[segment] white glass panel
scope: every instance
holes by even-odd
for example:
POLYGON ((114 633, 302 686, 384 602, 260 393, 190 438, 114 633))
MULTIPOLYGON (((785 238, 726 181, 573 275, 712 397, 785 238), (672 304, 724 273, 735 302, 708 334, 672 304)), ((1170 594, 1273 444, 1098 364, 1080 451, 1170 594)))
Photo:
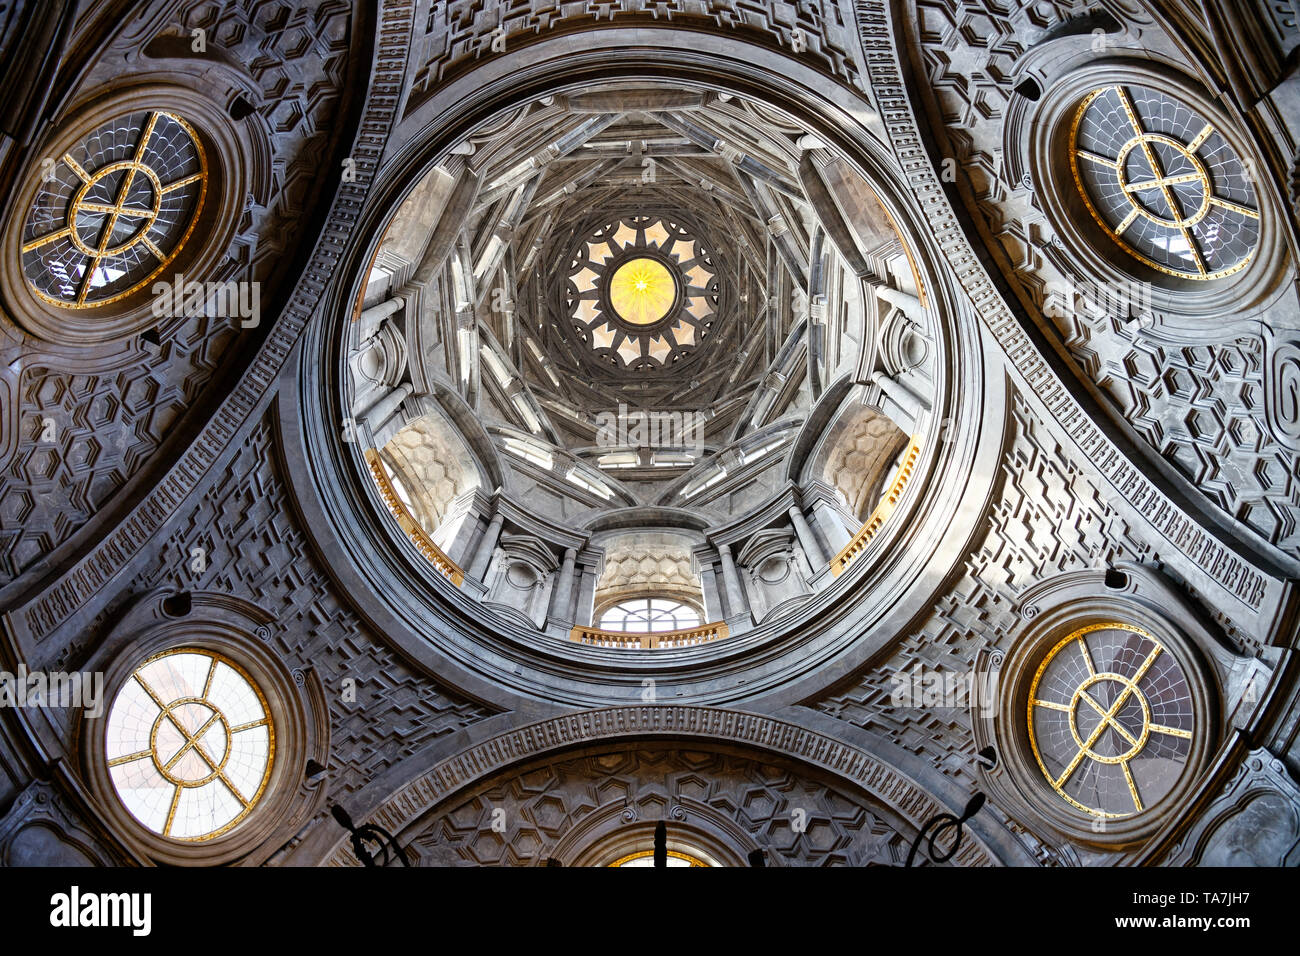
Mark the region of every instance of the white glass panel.
POLYGON ((155 833, 181 840, 207 840, 226 832, 250 811, 270 775, 275 750, 266 701, 246 676, 230 663, 207 651, 182 650, 171 652, 143 665, 122 685, 110 709, 106 729, 106 751, 111 779, 123 804, 140 823, 155 833))

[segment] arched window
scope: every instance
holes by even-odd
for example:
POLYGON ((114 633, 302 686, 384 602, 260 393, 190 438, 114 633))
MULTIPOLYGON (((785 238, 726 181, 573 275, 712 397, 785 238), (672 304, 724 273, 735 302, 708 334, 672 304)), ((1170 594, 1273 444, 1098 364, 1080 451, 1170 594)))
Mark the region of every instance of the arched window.
MULTIPOLYGON (((611 868, 648 867, 654 867, 654 851, 651 849, 638 851, 623 857, 610 864, 611 868)), ((667 849, 666 866, 670 868, 675 867, 707 867, 711 865, 696 857, 683 851, 667 849)))
POLYGON ((623 601, 606 610, 601 618, 600 627, 605 630, 628 632, 666 632, 699 627, 701 620, 698 611, 686 604, 673 600, 649 597, 623 601))

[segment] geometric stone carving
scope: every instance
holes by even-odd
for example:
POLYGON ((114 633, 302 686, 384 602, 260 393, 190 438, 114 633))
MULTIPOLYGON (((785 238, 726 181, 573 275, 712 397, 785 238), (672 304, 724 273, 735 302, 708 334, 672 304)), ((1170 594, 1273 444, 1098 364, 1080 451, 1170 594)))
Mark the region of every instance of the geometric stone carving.
MULTIPOLYGON (((368 820, 400 835, 414 822, 457 792, 533 757, 582 744, 647 737, 672 737, 680 750, 692 741, 708 741, 711 747, 723 742, 751 747, 819 768, 860 789, 900 815, 900 825, 918 828, 941 807, 934 798, 885 762, 866 751, 776 718, 719 708, 676 705, 631 705, 568 713, 509 730, 482 741, 422 771, 401 786, 368 815, 368 820)), ((997 858, 973 833, 954 858, 954 866, 991 865, 997 858)), ((327 854, 326 865, 343 866, 359 865, 343 835, 327 854)))
POLYGON ((301 224, 310 219, 310 205, 326 181, 319 166, 344 124, 339 122, 340 104, 346 84, 356 11, 349 0, 329 0, 306 9, 288 0, 243 4, 214 5, 206 0, 189 0, 162 23, 162 42, 179 35, 187 52, 192 29, 204 28, 209 46, 221 50, 220 62, 238 66, 243 81, 257 91, 248 101, 253 113, 240 122, 264 124, 276 153, 275 166, 254 189, 249 216, 254 226, 239 242, 231 256, 249 271, 249 278, 265 281, 282 266, 285 249, 292 249, 301 224))
MULTIPOLYGON (((151 458, 225 360, 238 331, 238 319, 199 317, 177 323, 161 350, 105 348, 81 357, 75 372, 45 354, 37 365, 22 362, 12 422, 6 409, 0 430, 18 429, 15 457, 0 462, 0 586, 10 581, 83 527, 151 458)), ((328 3, 309 14, 287 2, 216 6, 201 0, 192 0, 153 26, 182 35, 184 55, 190 54, 190 29, 205 27, 210 49, 204 69, 239 69, 241 82, 259 91, 240 137, 258 143, 253 167, 261 180, 251 188, 236 235, 221 266, 222 274, 263 283, 262 303, 274 292, 287 253, 302 235, 311 204, 323 185, 318 163, 346 124, 338 122, 338 109, 348 71, 352 15, 349 3, 328 3)), ((133 38, 142 47, 154 37, 146 34, 133 38)), ((2 355, 5 366, 18 359, 13 352, 2 355)))
MULTIPOLYGON (((1004 4, 989 0, 935 0, 920 8, 917 34, 929 84, 943 118, 944 152, 967 177, 972 187, 972 211, 981 217, 1008 261, 1007 276, 1019 284, 1039 312, 1052 321, 1083 375, 1092 379, 1139 435, 1223 511, 1291 555, 1300 556, 1300 461, 1295 416, 1293 357, 1285 345, 1265 364, 1261 338, 1242 323, 1228 335, 1208 336, 1169 327, 1162 309, 1145 309, 1147 328, 1156 325, 1157 336, 1115 309, 1069 294, 1063 304, 1054 290, 1094 287, 1098 280, 1058 248, 1040 196, 1020 174, 1021 160, 1010 145, 1029 137, 1014 87, 1025 51, 1073 13, 1066 5, 1004 4)), ((1267 331, 1269 313, 1236 315, 1232 318, 1258 318, 1267 331)), ((1092 37, 1078 37, 1075 48, 1086 50, 1092 37)))
POLYGON ((828 449, 822 479, 837 490, 852 513, 863 521, 874 507, 888 468, 906 443, 906 435, 892 420, 865 405, 850 410, 829 432, 825 441, 828 449))
POLYGON ((402 834, 402 840, 425 865, 539 865, 554 856, 567 866, 628 831, 642 831, 665 819, 670 837, 690 842, 694 833, 704 849, 710 837, 728 846, 738 861, 754 846, 768 850, 768 866, 899 865, 905 857, 910 842, 891 825, 889 814, 866 799, 768 754, 760 759, 707 750, 647 747, 545 762, 502 774, 487 788, 440 807, 402 834), (714 823, 716 817, 731 824, 726 830, 714 823))
POLYGON ((967 700, 944 701, 938 706, 914 706, 911 700, 899 706, 895 688, 912 685, 915 672, 970 677, 981 648, 1000 648, 1002 654, 1021 619, 1012 609, 1019 594, 1036 582, 1068 570, 1105 567, 1120 560, 1143 561, 1151 549, 1134 535, 1087 473, 1063 455, 1019 396, 1012 402, 1012 430, 1001 472, 1001 486, 994 491, 988 515, 981 523, 988 530, 966 562, 966 572, 949 592, 941 597, 917 631, 899 641, 892 656, 841 684, 810 705, 817 710, 893 739, 910 751, 923 754, 943 772, 973 790, 979 783, 973 771, 974 744, 967 700))
MULTIPOLYGON (((1088 466, 1111 480, 1117 492, 1145 515, 1191 564, 1249 610, 1259 610, 1267 596, 1266 575, 1237 557, 1134 466, 1074 397, 1071 377, 1051 367, 989 275, 998 258, 979 254, 951 204, 936 163, 932 163, 902 76, 894 22, 880 0, 859 0, 857 8, 868 73, 884 115, 886 132, 921 204, 927 208, 930 228, 979 315, 1031 387, 1090 459, 1088 466)), ((1002 135, 1003 118, 1026 114, 1007 104, 1013 93, 1001 78, 1014 76, 1026 41, 1067 16, 1063 8, 1038 5, 1020 6, 1010 12, 983 0, 976 0, 977 11, 943 0, 921 6, 914 32, 923 47, 927 80, 921 95, 933 91, 949 129, 932 131, 949 139, 946 149, 978 195, 987 194, 1008 206, 988 228, 1001 241, 1004 227, 1040 218, 1027 178, 1014 184, 996 181, 1000 170, 1014 163, 1002 135), (976 75, 988 82, 969 82, 976 75), (978 137, 980 150, 970 145, 978 137)), ((1006 254, 1018 276, 1029 282, 1053 247, 1049 237, 1040 231, 1006 254)), ((1205 364, 1205 348, 1178 349, 1188 361, 1205 364)), ((1031 296, 1042 303, 1044 283, 1034 278, 1031 296)), ((1212 340, 1208 328, 1196 343, 1212 340)))
MULTIPOLYGON (((353 141, 350 152, 357 175, 338 184, 317 242, 296 277, 297 294, 288 302, 244 372, 166 474, 144 492, 121 523, 86 550, 77 573, 52 586, 27 608, 25 616, 34 633, 46 635, 76 610, 93 604, 98 613, 114 596, 104 586, 120 570, 127 555, 134 556, 219 459, 252 408, 262 399, 310 318, 338 260, 338 253, 356 227, 356 211, 368 192, 403 80, 413 6, 396 2, 385 8, 368 89, 374 94, 362 107, 367 133, 353 141)), ((332 94, 342 86, 330 72, 347 71, 348 56, 330 49, 360 33, 349 28, 343 3, 293 10, 282 2, 268 18, 262 5, 239 8, 243 23, 231 24, 228 38, 218 38, 211 18, 222 19, 222 10, 207 3, 197 10, 202 23, 194 23, 184 15, 185 37, 176 36, 176 9, 157 7, 152 14, 123 26, 122 38, 162 44, 149 55, 171 56, 182 46, 189 57, 189 29, 204 29, 221 43, 251 43, 249 51, 235 56, 213 56, 213 47, 202 63, 208 71, 241 63, 250 64, 266 82, 260 95, 230 104, 232 115, 251 105, 259 117, 258 102, 271 111, 264 122, 308 137, 310 156, 287 157, 275 170, 263 162, 266 178, 260 199, 269 202, 283 200, 285 215, 274 232, 286 243, 300 235, 293 223, 314 221, 319 217, 308 212, 311 189, 298 187, 331 181, 319 174, 321 158, 333 155, 333 138, 354 127, 331 114, 316 124, 315 105, 338 102, 332 94), (319 71, 319 82, 297 82, 291 73, 279 73, 281 44, 285 57, 303 57, 319 71), (170 38, 154 34, 153 30, 171 30, 170 38)), ((259 266, 280 275, 294 258, 259 238, 259 266)), ((255 189, 246 217, 252 231, 259 195, 255 189)), ((232 86, 246 86, 246 80, 229 76, 232 86)), ((240 266, 252 266, 250 258, 240 255, 240 266)))
POLYGON ((4 818, 0 822, 0 866, 116 866, 125 862, 103 848, 68 798, 50 783, 35 780, 17 797, 4 818))
POLYGON ((684 600, 698 606, 701 601, 701 584, 693 569, 690 551, 691 543, 680 536, 646 532, 623 535, 605 542, 604 566, 596 587, 595 604, 598 613, 606 607, 626 598, 651 595, 684 600))
POLYGON ((1300 866, 1300 789, 1280 761, 1263 747, 1248 753, 1233 778, 1161 863, 1174 866, 1300 866))
POLYGON ((157 551, 155 562, 129 588, 134 594, 159 587, 181 590, 200 587, 240 597, 274 617, 265 638, 290 669, 314 668, 324 687, 330 714, 331 754, 327 777, 331 792, 339 796, 360 787, 433 740, 484 718, 492 712, 482 705, 465 700, 402 662, 368 626, 362 624, 340 598, 297 525, 276 461, 273 426, 264 420, 232 454, 220 478, 203 495, 178 529, 157 551), (200 575, 191 570, 191 548, 205 550, 207 567, 200 575))
POLYGON ((184 322, 176 331, 164 356, 143 355, 125 367, 101 374, 67 374, 38 368, 24 369, 20 381, 17 449, 0 474, 0 584, 6 583, 71 537, 147 462, 216 369, 233 337, 232 321, 199 317, 184 322))
POLYGON ((807 62, 844 82, 861 87, 854 50, 853 25, 838 4, 806 5, 782 0, 711 0, 707 3, 666 0, 655 7, 638 0, 617 0, 597 6, 549 0, 524 0, 497 10, 470 0, 453 0, 431 5, 419 48, 421 53, 411 66, 413 77, 408 113, 490 50, 496 33, 510 50, 551 34, 568 19, 589 21, 593 14, 624 26, 657 25, 665 15, 684 28, 735 35, 742 40, 779 49, 789 49, 791 27, 800 29, 803 49, 799 52, 807 62))
POLYGON ((425 415, 406 424, 384 447, 384 454, 389 457, 412 500, 417 519, 428 532, 435 533, 446 518, 452 502, 462 495, 479 487, 479 477, 468 450, 450 426, 434 415, 425 415))

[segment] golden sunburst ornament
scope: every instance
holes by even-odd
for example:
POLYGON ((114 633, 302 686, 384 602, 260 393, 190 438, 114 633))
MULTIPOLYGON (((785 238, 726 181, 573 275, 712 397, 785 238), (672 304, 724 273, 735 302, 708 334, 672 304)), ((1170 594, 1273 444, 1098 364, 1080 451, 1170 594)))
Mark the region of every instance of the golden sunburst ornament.
POLYGON ((677 297, 676 282, 667 268, 655 259, 643 257, 628 260, 616 270, 610 280, 609 293, 610 305, 622 320, 632 325, 641 326, 653 325, 666 317, 677 297))

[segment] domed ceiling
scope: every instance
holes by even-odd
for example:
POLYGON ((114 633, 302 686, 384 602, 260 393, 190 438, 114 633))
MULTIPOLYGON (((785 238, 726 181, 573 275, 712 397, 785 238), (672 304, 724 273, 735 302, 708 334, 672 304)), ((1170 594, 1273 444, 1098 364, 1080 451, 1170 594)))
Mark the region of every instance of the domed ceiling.
POLYGON ((637 866, 657 847, 684 865, 898 863, 1100 866, 1295 861, 1300 848, 1295 656, 1300 547, 1300 350, 1291 169, 1299 34, 1276 4, 964 0, 668 3, 80 1, 0 3, 1 196, 8 254, 0 265, 0 513, 0 674, 91 679, 92 696, 0 707, 0 862, 270 865, 374 863, 365 840, 383 833, 385 862, 637 866))
POLYGON ((782 111, 755 99, 659 82, 605 82, 509 108, 453 144, 400 197, 374 254, 344 346, 345 441, 359 445, 383 508, 441 578, 520 631, 520 641, 640 649, 710 643, 759 629, 775 634, 802 619, 879 532, 917 466, 936 395, 934 370, 942 339, 914 257, 874 187, 843 156, 782 111), (637 621, 655 637, 629 637, 637 621))
MULTIPOLYGON (((611 507, 677 504, 671 491, 697 475, 707 482, 719 451, 765 429, 789 439, 832 380, 860 376, 864 338, 862 282, 887 283, 915 295, 919 285, 902 243, 868 184, 822 144, 777 110, 733 96, 660 85, 603 89, 545 98, 502 115, 465 139, 409 194, 387 231, 364 295, 367 305, 418 288, 419 314, 401 317, 426 329, 411 338, 443 341, 444 348, 410 354, 415 381, 441 379, 460 392, 506 453, 542 465, 548 458, 574 462, 583 482, 611 507), (657 416, 671 416, 673 435, 637 436, 657 416), (828 300, 841 312, 829 324, 828 300)), ((369 371, 353 387, 363 393, 376 373, 369 371)))

